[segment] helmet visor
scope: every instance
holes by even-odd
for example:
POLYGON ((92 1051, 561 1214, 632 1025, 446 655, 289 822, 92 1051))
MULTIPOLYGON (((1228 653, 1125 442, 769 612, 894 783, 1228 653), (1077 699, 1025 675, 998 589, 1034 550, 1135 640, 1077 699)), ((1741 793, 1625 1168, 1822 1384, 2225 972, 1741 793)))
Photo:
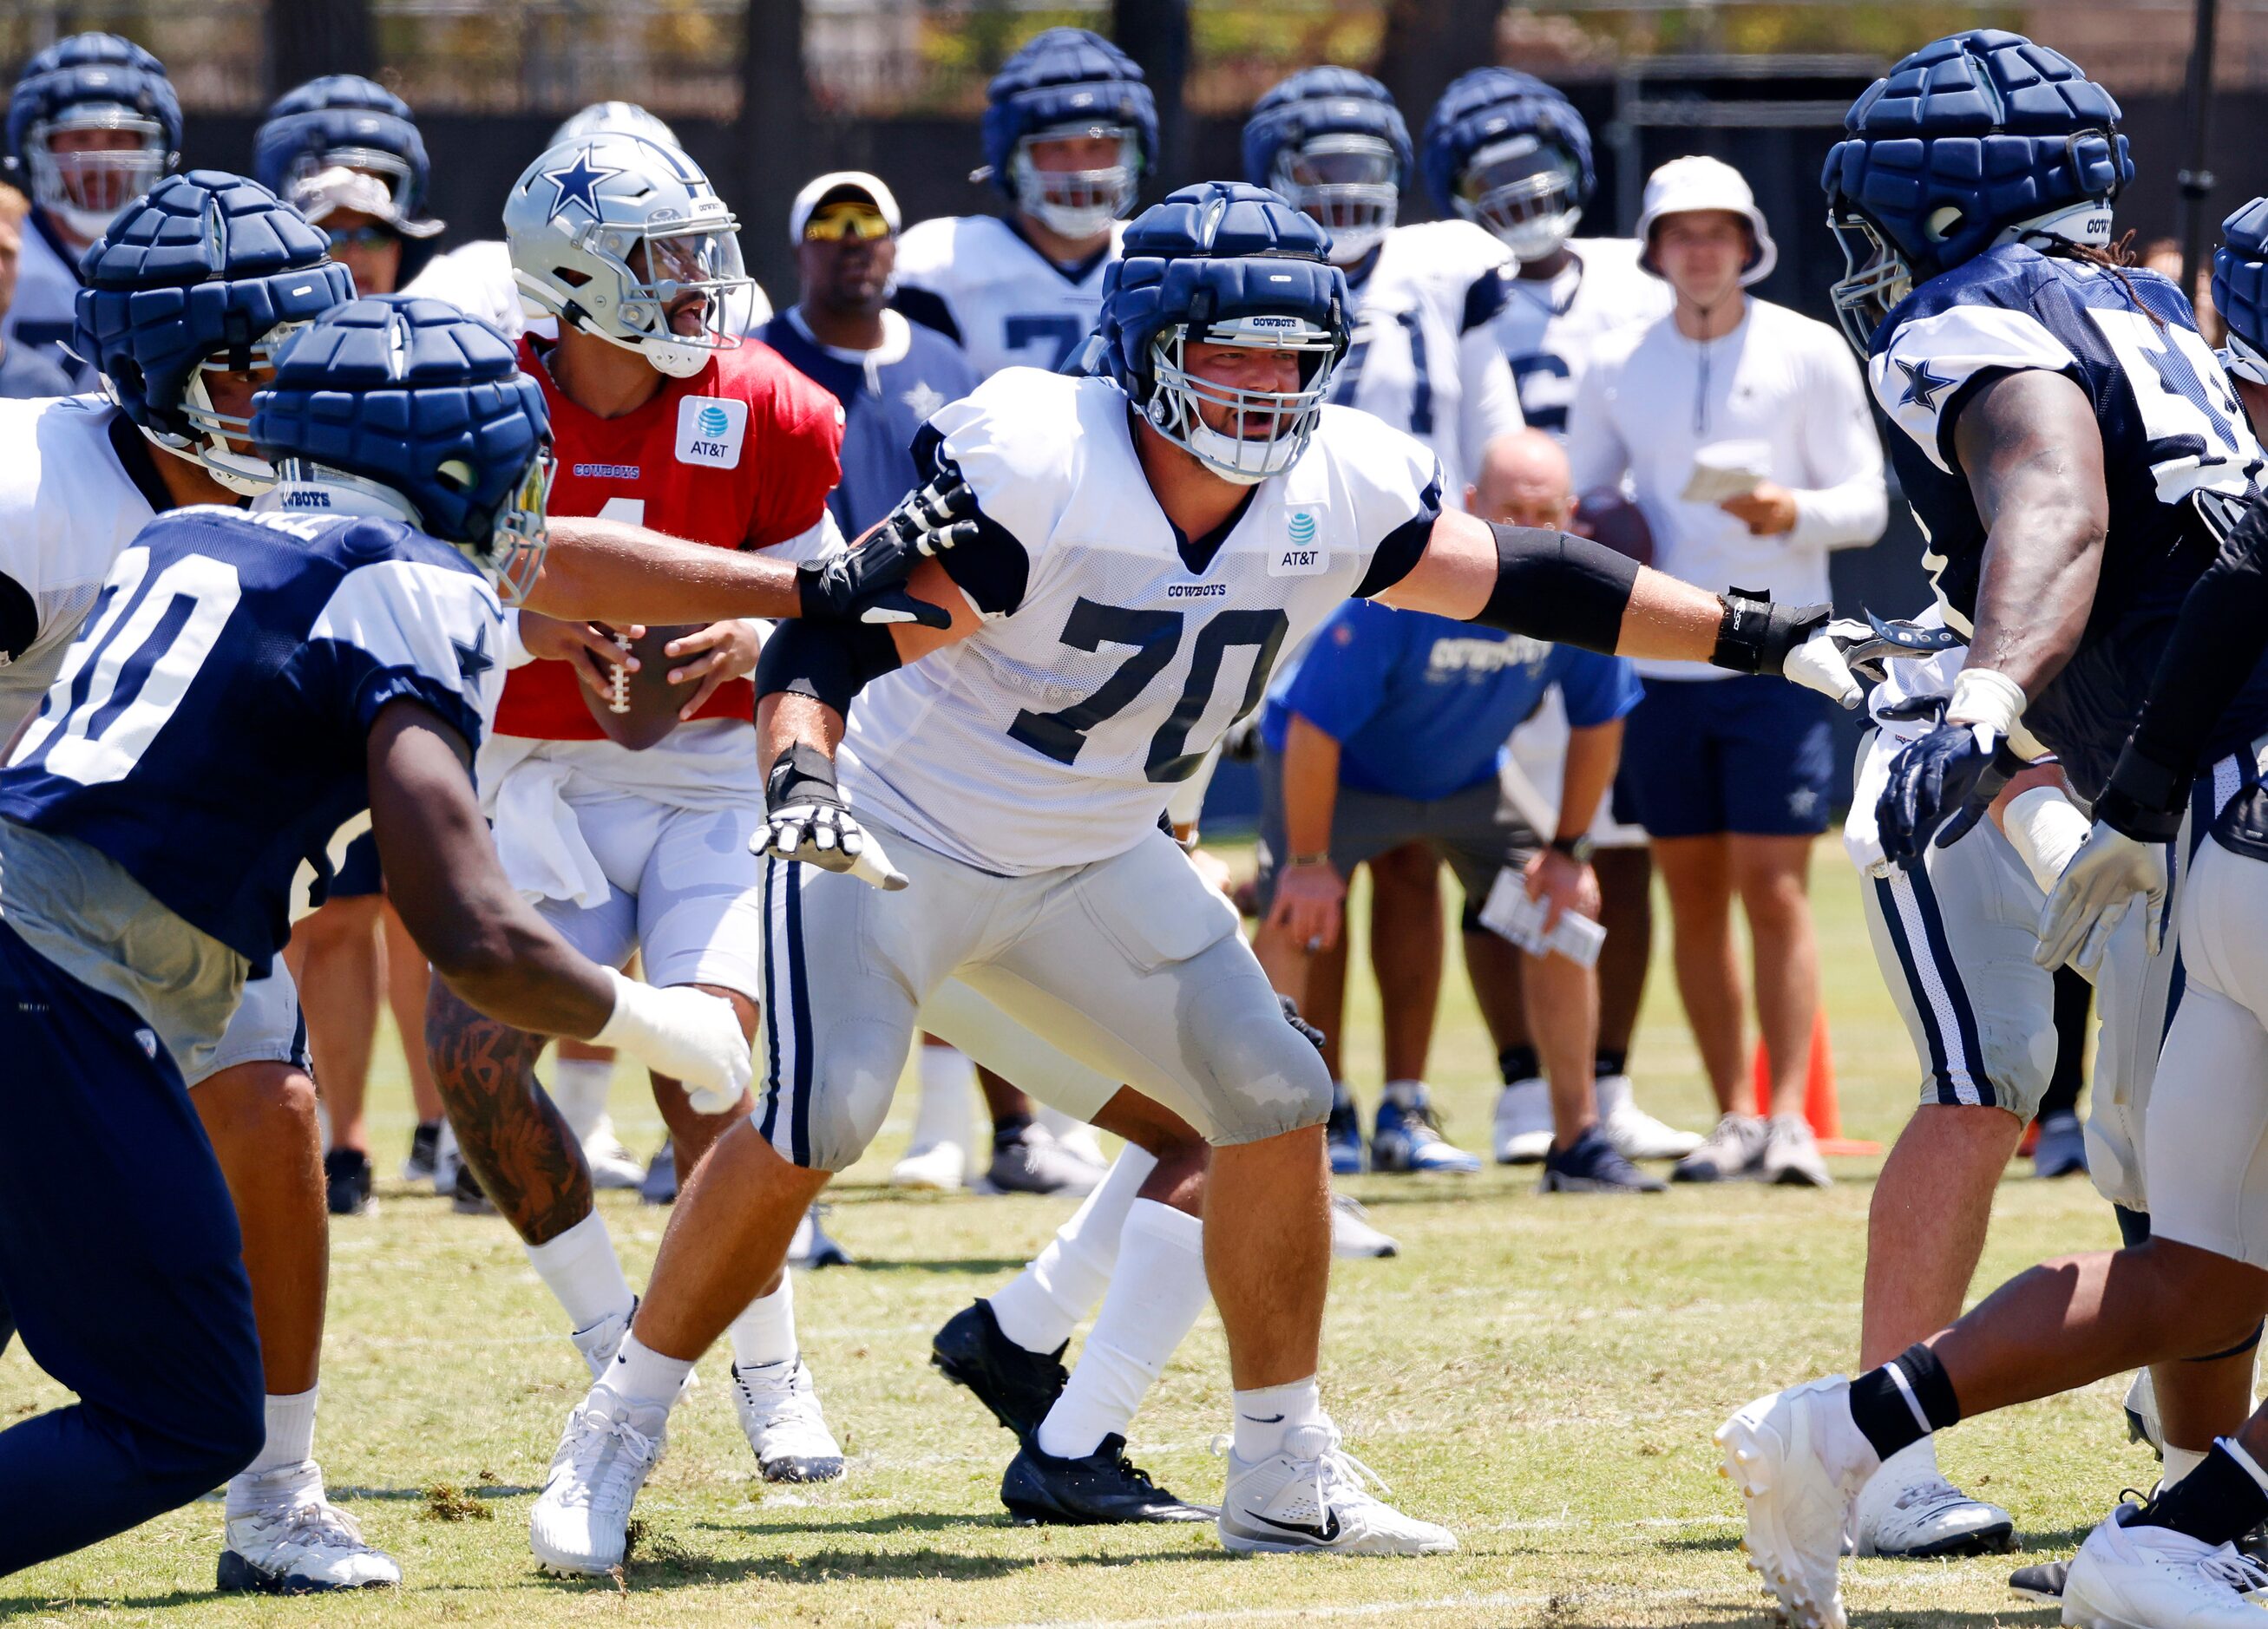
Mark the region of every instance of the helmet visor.
MULTIPOLYGON (((1515 239, 1541 240, 1554 235, 1563 243, 1580 207, 1577 202, 1580 171, 1572 157, 1525 135, 1480 150, 1460 179, 1457 199, 1460 210, 1516 248, 1515 239)), ((1558 246, 1548 240, 1541 245, 1543 253, 1558 246)))
POLYGON ((1140 154, 1135 131, 1123 125, 1103 123, 1055 127, 1039 131, 1020 143, 1012 163, 1012 178, 1020 208, 1055 232, 1074 238, 1089 237, 1106 229, 1132 204, 1138 183, 1140 154), (1045 168, 1040 159, 1057 156, 1039 150, 1053 144, 1104 140, 1116 143, 1116 161, 1106 165, 1073 168, 1045 168))
POLYGON ((1277 191, 1331 233, 1333 243, 1331 259, 1336 264, 1348 265, 1365 257, 1395 223, 1399 207, 1399 163, 1394 150, 1384 139, 1354 133, 1319 136, 1285 154, 1276 167, 1277 191))
POLYGON ((170 155, 165 152, 160 125, 121 104, 80 104, 31 130, 26 153, 35 201, 48 210, 63 214, 74 226, 100 226, 151 188, 162 176, 170 155))

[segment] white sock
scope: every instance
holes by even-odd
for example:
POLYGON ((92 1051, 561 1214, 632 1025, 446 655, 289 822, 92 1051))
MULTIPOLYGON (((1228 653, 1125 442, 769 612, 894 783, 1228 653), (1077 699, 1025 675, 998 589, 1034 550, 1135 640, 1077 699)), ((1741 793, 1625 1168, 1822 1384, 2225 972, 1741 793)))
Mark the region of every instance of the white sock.
POLYGON ((262 1449, 240 1475, 245 1480, 311 1460, 319 1385, 298 1394, 266 1396, 264 1406, 265 1438, 262 1449))
POLYGON ((1406 1110, 1419 1108, 1427 1099, 1426 1083, 1419 1080, 1395 1080, 1386 1082, 1383 1092, 1386 1099, 1406 1110))
POLYGON ((919 1090, 910 1148, 917 1150, 946 1142, 965 1149, 970 1146, 977 1087, 976 1066, 966 1055, 953 1048, 924 1045, 920 1049, 917 1074, 919 1090))
POLYGON ((694 1365, 694 1361, 672 1358, 649 1349, 633 1333, 627 1335, 616 1356, 600 1383, 635 1409, 659 1407, 666 1413, 676 1401, 694 1365))
POLYGON ((1312 1376, 1304 1380, 1267 1388, 1235 1391, 1232 1395, 1234 1415, 1234 1455, 1248 1464, 1275 1454, 1281 1449, 1286 1434, 1300 1426, 1328 1423, 1328 1417, 1321 1405, 1318 1379, 1312 1376))
POLYGON ((1097 1319, 1063 1391, 1038 1428, 1041 1451, 1059 1457, 1080 1457, 1094 1452, 1108 1435, 1124 1435, 1145 1397, 1209 1301, 1199 1220, 1155 1200, 1137 1200, 1122 1230, 1119 1256, 1097 1319))
POLYGON ((2178 1448, 2169 1443, 2164 1446, 2160 1486, 2161 1490, 2172 1487, 2197 1469, 2208 1457, 2209 1450, 2192 1450, 2178 1448))
POLYGON ((588 1140, 605 1118, 614 1068, 613 1060, 563 1058, 555 1058, 548 1091, 579 1143, 588 1140))
POLYGON ((1105 1177, 1055 1236, 1017 1277, 987 1299, 1004 1333, 1028 1352, 1052 1353, 1064 1344, 1078 1324, 1101 1301, 1116 1261, 1124 1225, 1142 1185, 1157 1167, 1155 1156, 1130 1144, 1124 1148, 1105 1177))
POLYGON ((635 1302, 600 1214, 595 1211, 545 1244, 525 1246, 531 1264, 567 1313, 571 1329, 585 1330, 611 1314, 627 1314, 635 1302))
POLYGON ((780 1289, 755 1300, 727 1327, 735 1365, 744 1369, 771 1365, 793 1360, 798 1351, 793 1308, 792 1275, 784 1272, 780 1289))

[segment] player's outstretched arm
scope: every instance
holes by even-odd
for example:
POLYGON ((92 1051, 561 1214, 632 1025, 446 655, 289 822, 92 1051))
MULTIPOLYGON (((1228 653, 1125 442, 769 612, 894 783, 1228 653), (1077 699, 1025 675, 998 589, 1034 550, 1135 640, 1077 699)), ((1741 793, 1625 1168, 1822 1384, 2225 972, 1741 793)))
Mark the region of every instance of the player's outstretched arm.
POLYGON ((372 722, 366 747, 372 823, 382 864, 390 865, 389 899, 415 941, 453 992, 483 1015, 519 1030, 620 1046, 657 1071, 684 1081, 697 1108, 718 1113, 738 1101, 752 1074, 749 1050, 730 1004, 694 989, 653 989, 588 961, 563 940, 520 899, 505 877, 474 792, 467 743, 430 708, 406 699, 384 707, 372 722))
POLYGON ((705 623, 734 617, 789 618, 801 614, 802 602, 796 567, 787 560, 687 542, 621 521, 554 517, 547 523, 549 543, 541 576, 525 602, 526 607, 558 620, 661 624, 705 623))

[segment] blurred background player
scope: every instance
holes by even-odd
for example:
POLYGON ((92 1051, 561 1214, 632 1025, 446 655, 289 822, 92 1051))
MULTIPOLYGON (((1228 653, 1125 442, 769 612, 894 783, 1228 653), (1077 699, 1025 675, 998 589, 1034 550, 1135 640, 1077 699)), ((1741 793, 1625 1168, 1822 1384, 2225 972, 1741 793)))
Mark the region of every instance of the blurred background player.
MULTIPOLYGON (((1057 371, 1070 363, 1098 319, 1104 279, 1142 180, 1156 163, 1158 128, 1154 100, 1138 64, 1092 31, 1062 26, 1043 31, 1012 55, 989 84, 982 131, 986 178, 1008 205, 1005 216, 934 217, 905 231, 896 250, 895 308, 959 344, 979 380, 1012 364, 1057 371)), ((1002 1191, 1087 1194, 1101 1178, 1101 1155, 1091 1130, 1033 1102, 1021 1090, 928 1037, 920 1053, 915 1126, 909 1152, 892 1172, 896 1186, 952 1190, 966 1180, 973 1085, 980 1081, 994 1130, 985 1181, 1002 1191)))
MULTIPOLYGON (((743 278, 734 216, 685 155, 644 137, 603 135, 571 139, 535 159, 513 187, 504 217, 519 287, 559 318, 556 341, 523 334, 518 356, 548 403, 558 466, 549 503, 559 512, 616 521, 725 549, 781 548, 789 559, 809 558, 836 535, 824 503, 839 474, 840 407, 771 350, 721 327, 724 299, 743 278)), ((747 1036, 755 1030, 763 928, 752 839, 761 825, 749 675, 762 640, 754 621, 725 619, 640 648, 679 689, 674 725, 641 751, 609 739, 583 693, 606 694, 612 671, 633 659, 600 626, 521 619, 527 662, 515 661, 477 768, 506 874, 547 921, 601 965, 620 968, 637 952, 651 985, 703 989, 732 1003, 747 1036)), ((549 1038, 489 1020, 437 983, 425 1037, 464 1163, 526 1244, 532 1264, 567 1314, 574 1343, 595 1374, 609 1360, 636 1304, 599 1211, 581 1140, 533 1071, 549 1038)), ((734 1324, 735 1407, 767 1479, 831 1478, 843 1468, 795 1342, 791 1288, 784 1273, 734 1324)), ((653 1096, 687 1175, 748 1100, 702 1112, 674 1080, 652 1075, 653 1096)))
POLYGON ((8 174, 32 199, 13 305, 0 322, 0 344, 11 341, 64 369, 80 389, 94 385, 91 366, 74 362, 63 349, 72 335, 79 260, 122 209, 149 191, 177 162, 183 125, 178 99, 161 63, 146 50, 114 34, 89 33, 70 36, 35 54, 26 63, 11 93, 7 121, 8 174))
MULTIPOLYGON (((1675 297, 1673 313, 1602 345, 1584 373, 1568 422, 1568 446, 1580 493, 1616 492, 1629 479, 1653 538, 1659 569, 1701 586, 1749 586, 1795 604, 1828 596, 1827 552, 1872 544, 1887 523, 1881 453, 1855 364, 1832 329, 1745 292, 1771 272, 1778 253, 1745 180, 1718 159, 1673 159, 1648 178, 1638 229, 1642 268, 1665 280, 1675 297)), ((1745 1178, 1822 1185, 1831 1180, 1801 1111, 1819 998, 1817 952, 1807 894, 1810 845, 1826 824, 1833 771, 1828 707, 1819 695, 1731 679, 1693 663, 1640 663, 1646 694, 1626 725, 1630 790, 1668 893, 1679 992, 1721 1116, 1709 1140, 1673 1170, 1677 1180, 1745 1178), (1769 1120, 1744 1111, 1736 1096, 1750 1076, 1731 914, 1737 898, 1751 931, 1756 1006, 1772 1075, 1769 1120)))
POLYGON ((13 342, 5 335, 4 319, 14 300, 27 227, 28 201, 13 188, 0 188, 0 399, 33 399, 68 395, 75 385, 60 367, 24 343, 13 342))
MULTIPOLYGON (((395 914, 385 903, 374 838, 365 833, 350 846, 322 906, 295 926, 289 954, 299 987, 332 1144, 325 1156, 328 1202, 334 1214, 356 1214, 369 1204, 373 1176, 364 1112, 381 999, 390 1005, 402 1047, 417 1122, 402 1175, 412 1181, 433 1176, 442 1120, 441 1104, 422 1044, 429 970, 395 914)), ((347 268, 360 295, 392 293, 416 273, 444 224, 423 216, 431 173, 424 144, 408 106, 384 88, 356 75, 333 75, 313 80, 280 97, 254 136, 254 178, 293 205, 324 233, 333 258, 347 268)))
MULTIPOLYGON (((1470 219, 1491 231, 1513 257, 1499 272, 1505 298, 1491 327, 1508 362, 1527 425, 1564 439, 1573 395, 1595 352, 1611 334, 1666 316, 1672 302, 1667 284, 1640 269, 1636 239, 1572 237, 1596 187, 1589 131, 1563 94, 1532 76, 1489 67, 1462 75, 1444 92, 1425 124, 1420 162, 1436 211, 1470 219)), ((1652 867, 1644 831, 1629 817, 1625 768, 1590 831, 1607 940, 1599 960, 1600 1038, 1596 1069, 1599 1113, 1608 1139, 1626 1159, 1682 1158, 1700 1139, 1647 1116, 1635 1103, 1627 1065, 1652 951, 1652 867)), ((1540 1162, 1554 1134, 1550 1097, 1532 1047, 1513 1047, 1498 1060, 1506 1090, 1498 1101, 1492 1141, 1500 1163, 1540 1162)), ((1513 735, 1510 767, 1546 805, 1561 781, 1568 726, 1556 691, 1513 735)), ((1585 501, 1575 528, 1652 563, 1642 517, 1614 494, 1577 495, 1585 501)))
MULTIPOLYGON (((1307 957, 1341 936, 1348 876, 1367 856, 1416 840, 1447 859, 1464 892, 1463 949, 1476 1001, 1498 1051, 1528 1046, 1542 1053, 1556 1118, 1544 1163, 1545 1192, 1640 1192, 1663 1185, 1631 1165, 1601 1134, 1593 1096, 1598 997, 1594 970, 1557 954, 1533 958, 1483 924, 1480 913, 1504 871, 1521 871, 1528 894, 1594 920, 1599 913, 1586 832, 1614 776, 1624 717, 1638 696, 1628 662, 1352 600, 1327 617, 1296 668, 1272 686, 1263 715, 1262 925, 1255 947, 1278 990, 1300 999, 1307 957), (1547 841, 1501 777, 1502 744, 1549 687, 1561 690, 1572 728, 1556 827, 1547 841)), ((1523 431, 1491 444, 1474 512, 1512 525, 1563 530, 1575 504, 1564 451, 1543 431, 1523 431)), ((1437 954, 1431 981, 1405 974, 1381 992, 1416 1039, 1406 1054, 1388 1056, 1388 1094, 1422 1079, 1440 973, 1437 954)), ((1391 1122, 1373 1137, 1372 1163, 1382 1170, 1416 1167, 1391 1122)))
MULTIPOLYGON (((1329 232, 1332 260, 1345 273, 1357 327, 1347 360, 1334 379, 1333 400, 1367 411, 1427 444, 1442 464, 1445 503, 1460 503, 1490 444, 1522 425, 1510 370, 1487 328, 1502 299, 1496 272, 1507 255, 1488 234, 1463 220, 1397 226, 1401 194, 1411 180, 1415 158, 1404 120, 1384 85, 1345 68, 1321 66, 1294 74, 1263 95, 1246 122, 1242 144, 1246 180, 1278 191, 1329 232)), ((1446 928, 1439 896, 1439 855, 1421 842, 1369 857, 1373 884, 1372 958, 1381 991, 1405 994, 1410 972, 1438 965, 1446 928)), ((1371 1163, 1378 1170, 1473 1172, 1481 1162, 1442 1136, 1423 1077, 1396 1075, 1391 1057, 1375 1128, 1383 1130, 1383 1157, 1374 1139, 1371 1163)), ((1336 935, 1310 961, 1301 1009, 1329 1037, 1342 1029, 1347 942, 1336 935)), ((1382 1003, 1388 1053, 1424 1059, 1430 1008, 1392 999, 1382 1003)), ((1336 1071, 1338 1091, 1330 1138, 1335 1171, 1361 1169, 1360 1115, 1336 1071)))

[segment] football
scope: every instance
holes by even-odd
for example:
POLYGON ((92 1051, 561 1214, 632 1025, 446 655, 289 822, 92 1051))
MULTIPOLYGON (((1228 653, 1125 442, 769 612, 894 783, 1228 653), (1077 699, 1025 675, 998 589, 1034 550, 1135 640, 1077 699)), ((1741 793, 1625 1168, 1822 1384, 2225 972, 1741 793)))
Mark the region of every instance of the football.
POLYGON ((646 750, 667 736, 679 722, 678 712, 696 691, 697 685, 670 686, 666 676, 673 666, 681 664, 665 655, 666 645, 704 625, 652 626, 635 641, 620 633, 612 636, 626 655, 635 655, 640 665, 635 670, 593 657, 585 657, 600 669, 608 693, 601 697, 585 686, 578 686, 583 700, 602 732, 611 740, 633 751, 646 750))
POLYGON ((1591 538, 1643 565, 1653 563, 1653 542, 1648 523, 1638 506, 1617 494, 1594 494, 1581 501, 1572 532, 1591 538))

